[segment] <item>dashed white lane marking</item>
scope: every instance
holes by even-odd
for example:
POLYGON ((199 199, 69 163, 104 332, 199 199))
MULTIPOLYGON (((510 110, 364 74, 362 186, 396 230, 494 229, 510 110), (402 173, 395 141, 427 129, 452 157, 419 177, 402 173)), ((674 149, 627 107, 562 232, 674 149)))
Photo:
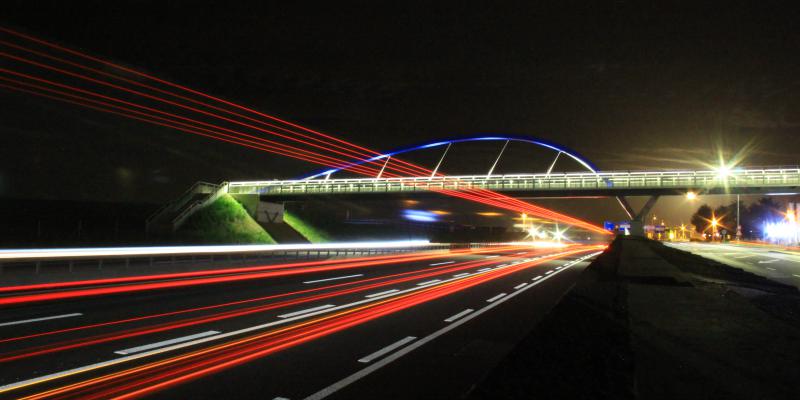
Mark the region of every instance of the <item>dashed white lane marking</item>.
POLYGON ((517 290, 522 288, 526 286, 527 284, 527 282, 523 283, 522 283, 516 286, 514 286, 514 289, 517 290))
POLYGON ((518 252, 520 253, 515 253, 515 255, 520 255, 527 254, 527 252, 518 252))
POLYGON ((507 294, 505 293, 501 293, 489 299, 487 299, 487 302, 493 302, 505 296, 507 294))
MULTIPOLYGON (((333 308, 269 322, 217 335, 177 344, 166 347, 73 368, 0 386, 0 394, 23 387, 101 368, 112 366, 195 345, 234 336, 296 321, 307 317, 383 299, 387 296, 377 296, 372 298, 341 305, 333 308)), ((536 282, 524 290, 517 291, 503 300, 491 304, 461 320, 455 322, 423 339, 422 343, 418 342, 407 347, 372 365, 377 369, 443 334, 469 320, 489 310, 493 307, 532 287, 541 282, 536 282)), ((370 366, 360 371, 327 387, 308 397, 305 399, 321 399, 374 371, 370 366)), ((424 289, 423 287, 415 287, 398 292, 403 293, 424 289)), ((587 259, 603 252, 596 252, 581 259, 587 259)), ((557 256, 557 252, 548 256, 557 256)))
POLYGON ((540 279, 544 276, 540 275, 538 276, 537 276, 531 279, 533 280, 531 281, 535 281, 540 279))
POLYGON ((452 322, 474 311, 473 309, 466 309, 444 320, 446 322, 452 322))
POLYGON ((315 307, 294 312, 280 315, 277 317, 282 318, 288 318, 297 316, 317 311, 322 310, 333 307, 335 306, 331 304, 327 304, 321 306, 315 307))
POLYGON ((397 289, 392 289, 390 290, 384 291, 367 295, 365 297, 369 298, 383 295, 392 293, 400 291, 397 289))
POLYGON ((432 280, 419 283, 417 283, 417 286, 422 286, 434 284, 442 281, 440 280, 442 279, 436 279, 432 280))
POLYGON ((290 400, 289 398, 283 397, 276 397, 272 400, 290 400))
POLYGON ((553 273, 555 271, 551 270, 548 270, 550 271, 546 271, 545 274, 548 275, 553 273))
MULTIPOLYGON (((346 377, 306 397, 305 400, 321 400, 331 395, 353 383, 365 377, 414 350, 424 345, 449 332, 490 310, 508 300, 534 287, 543 281, 528 286, 525 290, 516 291, 502 300, 495 302, 484 307, 459 320, 452 323, 437 331, 430 334, 369 366, 346 377)), ((581 261, 601 254, 603 252, 595 252, 577 260, 581 261)), ((574 265, 568 263, 567 267, 574 265)))
POLYGON ((779 261, 779 259, 772 259, 770 260, 762 260, 758 261, 758 264, 770 264, 779 261))
POLYGON ((81 313, 69 313, 71 314, 66 314, 44 317, 22 320, 8 322, 0 323, 0 327, 7 326, 17 325, 35 322, 74 317, 84 315, 81 313))
POLYGON ((794 274, 792 275, 798 278, 800 278, 800 275, 796 274, 794 274))
POLYGON ((775 268, 767 267, 768 270, 776 271, 776 269, 775 268))
POLYGON ((344 276, 329 278, 316 280, 306 281, 302 283, 307 284, 322 282, 328 281, 345 279, 350 278, 363 276, 363 274, 357 274, 353 275, 344 276))
POLYGON ((375 352, 358 360, 358 362, 364 363, 368 363, 408 343, 409 343, 417 338, 413 336, 409 336, 405 338, 398 341, 375 352))
POLYGON ((478 272, 483 272, 491 270, 493 268, 481 268, 483 269, 479 269, 478 272))
POLYGON ((491 258, 495 258, 500 256, 498 255, 492 255, 484 257, 488 259, 491 258))
POLYGON ((563 268, 563 266, 559 266, 554 269, 559 270, 563 268))
POLYGON ((445 265, 455 263, 455 261, 447 261, 445 262, 441 262, 437 263, 429 264, 429 266, 434 266, 445 265))
POLYGON ((188 341, 199 338, 215 335, 221 333, 218 331, 212 331, 214 330, 204 332, 163 341, 153 343, 117 351, 113 352, 116 354, 123 355, 127 355, 174 344, 188 341))
POLYGON ((747 258, 756 257, 756 255, 751 255, 747 254, 749 255, 745 255, 734 257, 732 258, 738 259, 742 259, 747 258))
POLYGON ((458 273, 460 274, 456 274, 452 276, 456 278, 466 276, 471 274, 468 273, 458 273))

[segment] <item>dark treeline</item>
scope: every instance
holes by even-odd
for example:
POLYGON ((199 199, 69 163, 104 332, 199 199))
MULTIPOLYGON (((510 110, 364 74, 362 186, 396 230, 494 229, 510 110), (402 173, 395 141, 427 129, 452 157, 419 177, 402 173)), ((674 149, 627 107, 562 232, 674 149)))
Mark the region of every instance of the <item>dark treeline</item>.
MULTIPOLYGON (((749 205, 741 205, 739 210, 742 228, 742 233, 745 238, 755 239, 763 237, 763 226, 766 221, 774 221, 783 219, 782 206, 769 197, 764 197, 749 205)), ((737 220, 737 205, 735 201, 728 205, 723 205, 713 209, 706 204, 699 207, 690 220, 698 233, 711 232, 711 220, 716 217, 718 231, 725 230, 732 235, 736 234, 737 220)))

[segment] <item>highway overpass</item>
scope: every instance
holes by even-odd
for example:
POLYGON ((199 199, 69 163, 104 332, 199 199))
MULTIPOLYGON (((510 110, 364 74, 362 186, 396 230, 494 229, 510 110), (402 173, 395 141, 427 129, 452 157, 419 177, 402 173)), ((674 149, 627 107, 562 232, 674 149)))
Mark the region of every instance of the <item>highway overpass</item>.
POLYGON ((800 191, 800 167, 785 167, 781 168, 742 168, 721 172, 717 170, 637 171, 519 174, 417 177, 365 178, 243 181, 229 182, 228 192, 232 194, 258 194, 276 201, 284 200, 307 199, 314 196, 332 195, 344 197, 359 197, 405 193, 423 195, 445 190, 464 191, 478 189, 486 189, 514 196, 558 197, 563 196, 627 196, 682 195, 689 191, 705 194, 763 194, 800 191))

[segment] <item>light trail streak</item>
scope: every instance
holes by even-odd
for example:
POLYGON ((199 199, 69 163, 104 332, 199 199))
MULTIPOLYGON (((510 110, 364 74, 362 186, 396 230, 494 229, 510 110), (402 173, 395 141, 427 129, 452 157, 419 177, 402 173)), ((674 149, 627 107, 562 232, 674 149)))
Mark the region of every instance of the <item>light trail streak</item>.
MULTIPOLYGON (((370 149, 362 147, 333 136, 295 124, 291 122, 243 106, 178 84, 117 64, 65 47, 28 35, 4 27, 0 27, 0 31, 22 38, 41 45, 45 46, 107 66, 171 87, 236 108, 273 121, 287 125, 342 144, 346 147, 361 150, 369 154, 380 155, 380 153, 370 149)), ((397 160, 400 162, 411 166, 415 168, 421 168, 409 163, 397 160)))
MULTIPOLYGON (((10 70, 0 69, 3 72, 81 93, 132 106, 152 112, 220 130, 207 129, 168 118, 159 116, 98 100, 91 99, 36 85, 4 77, 0 79, 10 82, 57 94, 61 96, 77 99, 77 101, 46 95, 30 90, 13 89, 89 108, 175 129, 190 133, 199 131, 204 132, 203 136, 217 139, 226 138, 228 142, 242 145, 295 158, 303 157, 303 160, 326 166, 338 165, 346 166, 349 161, 313 152, 303 149, 239 132, 216 125, 177 115, 97 93, 10 70), (220 131, 232 133, 232 135, 220 131)), ((373 171, 370 167, 359 168, 353 172, 369 175, 377 174, 377 170, 373 171)))
POLYGON ((175 93, 167 91, 157 87, 106 72, 102 70, 90 67, 28 48, 5 41, 0 41, 0 44, 19 50, 21 50, 50 60, 94 73, 98 75, 117 80, 151 90, 202 106, 206 107, 257 123, 270 128, 297 135, 301 137, 319 142, 327 146, 332 146, 343 151, 352 152, 351 157, 359 158, 364 157, 371 157, 375 156, 374 152, 365 152, 355 151, 353 145, 348 142, 346 147, 330 141, 325 141, 310 135, 301 133, 242 114, 206 103, 175 93))
MULTIPOLYGON (((192 112, 272 135, 330 152, 343 155, 347 157, 353 157, 352 155, 329 147, 280 133, 216 114, 211 112, 153 95, 83 75, 18 56, 3 52, 0 52, 0 56, 72 77, 117 90, 130 94, 176 107, 192 112)), ((39 80, 44 80, 32 76, 5 69, 1 72, 9 73, 20 76, 25 75, 28 79, 39 80)), ((376 160, 368 162, 375 164, 382 164, 376 160)), ((244 136, 266 140, 262 138, 249 135, 244 136)), ((72 90, 77 90, 83 92, 88 92, 73 87, 72 90)), ((68 86, 50 82, 48 83, 61 86, 68 86)), ((130 106, 134 103, 127 102, 130 106)))
POLYGON ((250 267, 228 268, 187 272, 146 275, 61 282, 0 287, 0 293, 21 292, 36 290, 48 290, 87 286, 116 284, 149 281, 168 280, 248 273, 290 268, 335 265, 348 266, 383 265, 389 263, 416 261, 448 257, 452 255, 467 254, 479 254, 489 252, 505 251, 505 249, 516 248, 514 246, 480 249, 463 249, 432 253, 422 252, 400 254, 351 258, 347 259, 335 259, 255 266, 250 267))
POLYGON ((312 163, 327 166, 331 166, 330 164, 322 163, 317 159, 300 155, 285 152, 272 148, 265 148, 261 146, 256 146, 234 140, 228 139, 181 127, 131 115, 83 103, 57 97, 8 85, 0 84, 0 87, 27 93, 51 99, 81 106, 91 109, 124 117, 173 129, 187 133, 198 135, 258 150, 270 152, 276 154, 298 159, 312 163))
MULTIPOLYGON (((330 147, 343 148, 338 145, 332 145, 313 137, 270 124, 270 128, 282 130, 323 144, 314 143, 285 134, 272 131, 237 120, 184 104, 105 81, 6 53, 1 53, 4 57, 107 87, 125 92, 235 124, 328 151, 351 157, 355 154, 360 161, 379 164, 382 154, 342 140, 256 111, 131 69, 27 35, 5 28, 0 28, 3 32, 52 48, 124 71, 228 105, 302 130, 347 145, 343 152, 330 147), (355 148, 375 156, 364 159, 364 153, 351 150, 355 148)), ((239 118, 243 118, 264 125, 262 121, 236 113, 173 93, 111 74, 67 60, 3 41, 7 46, 58 62, 128 83, 223 112, 239 118)), ((475 190, 476 197, 461 197, 468 200, 497 205, 482 199, 490 196, 496 201, 510 204, 502 207, 508 209, 514 204, 524 207, 535 207, 526 211, 534 215, 545 216, 538 213, 545 209, 487 190, 475 190)), ((582 221, 557 213, 552 213, 549 217, 565 223, 574 224, 595 232, 607 234, 603 229, 582 221)), ((406 173, 427 175, 430 170, 395 158, 394 162, 403 165, 388 168, 406 173)), ((373 171, 365 173, 361 166, 344 164, 350 170, 374 177, 373 171)), ((161 125, 189 133, 198 134, 193 126, 188 132, 186 127, 180 128, 162 123, 161 125)), ((326 164, 303 158, 302 160, 328 166, 326 164)), ((155 123, 146 119, 139 119, 145 122, 155 123)), ((224 140, 232 143, 243 144, 228 140, 224 140)), ((341 164, 333 167, 341 168, 341 164)), ((273 152, 282 155, 288 154, 273 152)))
MULTIPOLYGON (((262 270, 241 274, 214 276, 202 276, 190 279, 162 281, 147 283, 136 283, 119 286, 103 286, 95 288, 78 289, 51 293, 42 293, 24 294, 0 298, 0 306, 14 305, 35 302, 59 300, 91 296, 105 295, 136 292, 160 289, 170 289, 191 286, 237 282, 248 280, 278 277, 319 272, 324 272, 397 263, 397 260, 384 260, 380 261, 364 261, 339 265, 327 265, 303 266, 295 268, 281 268, 277 266, 264 266, 262 270)), ((50 284, 26 285, 30 287, 35 286, 39 288, 48 285, 61 287, 76 286, 74 282, 61 282, 50 284)), ((418 261, 437 257, 437 255, 424 255, 403 259, 407 261, 418 261)), ((129 277, 127 278, 111 278, 117 282, 127 280, 127 282, 141 281, 140 277, 129 277)), ((204 272, 199 271, 183 274, 192 274, 204 272)))
POLYGON ((269 296, 177 311, 147 316, 54 331, 1 340, 0 343, 15 341, 55 334, 126 323, 167 316, 171 316, 204 310, 208 310, 289 296, 378 281, 380 282, 364 285, 352 288, 269 304, 204 316, 183 319, 121 332, 97 335, 73 340, 63 341, 3 354, 0 358, 0 362, 8 362, 112 341, 228 319, 311 302, 403 283, 411 281, 464 270, 494 263, 496 261, 474 260, 444 267, 395 274, 373 278, 311 290, 304 290, 269 296), (380 281, 384 279, 392 280, 380 281))
MULTIPOLYGON (((364 305, 296 324, 224 343, 135 367, 38 393, 24 398, 32 400, 55 396, 63 396, 87 398, 117 398, 121 399, 138 397, 230 368, 321 337, 391 314, 512 274, 539 264, 546 259, 540 259, 461 279, 422 289, 418 291, 364 305)), ((571 254, 590 251, 590 248, 561 253, 558 258, 571 254)))

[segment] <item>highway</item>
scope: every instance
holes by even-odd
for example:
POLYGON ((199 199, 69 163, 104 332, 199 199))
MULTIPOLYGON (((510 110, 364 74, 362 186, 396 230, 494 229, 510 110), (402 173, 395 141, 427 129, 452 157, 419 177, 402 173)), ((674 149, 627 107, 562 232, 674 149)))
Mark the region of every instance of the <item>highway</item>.
POLYGON ((740 268, 747 271, 775 281, 800 288, 800 251, 795 251, 772 246, 768 246, 745 242, 737 243, 714 243, 692 242, 682 242, 678 243, 666 243, 667 245, 734 267, 740 268))
POLYGON ((496 247, 410 253, 253 266, 223 270, 205 270, 196 274, 175 274, 0 288, 0 362, 2 366, 0 397, 33 399, 180 398, 295 399, 352 398, 453 398, 467 392, 520 340, 572 285, 581 270, 604 249, 604 245, 576 245, 554 248, 511 245, 496 247))

